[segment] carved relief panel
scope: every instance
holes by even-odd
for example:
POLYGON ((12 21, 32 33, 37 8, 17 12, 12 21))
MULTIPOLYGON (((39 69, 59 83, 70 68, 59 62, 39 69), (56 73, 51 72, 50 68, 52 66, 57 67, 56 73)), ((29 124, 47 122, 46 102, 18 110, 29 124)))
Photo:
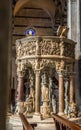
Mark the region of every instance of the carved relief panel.
POLYGON ((41 43, 41 55, 59 55, 60 54, 60 50, 59 43, 58 42, 54 40, 49 39, 47 40, 43 40, 41 43))

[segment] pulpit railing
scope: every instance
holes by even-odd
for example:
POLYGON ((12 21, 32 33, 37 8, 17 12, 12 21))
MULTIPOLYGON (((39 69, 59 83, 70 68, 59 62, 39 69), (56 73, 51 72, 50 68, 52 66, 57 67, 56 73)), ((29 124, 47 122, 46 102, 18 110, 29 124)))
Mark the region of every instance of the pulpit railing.
POLYGON ((66 119, 60 116, 53 113, 52 116, 54 120, 55 126, 55 130, 81 130, 81 127, 73 122, 66 119))
POLYGON ((34 130, 34 127, 38 126, 37 125, 37 123, 31 122, 33 123, 29 123, 25 116, 21 113, 19 113, 19 116, 21 120, 23 126, 23 130, 34 130))

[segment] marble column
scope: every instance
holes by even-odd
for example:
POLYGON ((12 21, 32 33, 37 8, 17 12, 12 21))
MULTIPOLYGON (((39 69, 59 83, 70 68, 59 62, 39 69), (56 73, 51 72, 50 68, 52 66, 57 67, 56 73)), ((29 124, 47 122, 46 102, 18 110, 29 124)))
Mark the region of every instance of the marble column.
POLYGON ((50 75, 49 82, 49 96, 50 106, 52 109, 52 82, 53 82, 51 77, 50 75))
POLYGON ((17 93, 18 91, 17 100, 17 104, 15 112, 17 114, 25 112, 24 111, 23 97, 23 77, 22 72, 19 72, 18 77, 18 86, 17 93))
POLYGON ((76 41, 77 39, 77 0, 68 0, 67 3, 67 24, 69 28, 68 38, 69 38, 76 41), (76 19, 76 23, 75 21, 76 19))
POLYGON ((12 104, 11 99, 11 89, 12 83, 11 85, 12 77, 12 1, 10 1, 10 6, 11 4, 9 14, 9 37, 8 42, 9 40, 8 53, 8 94, 9 92, 8 97, 8 109, 7 107, 8 110, 6 111, 10 112, 11 110, 10 111, 11 107, 11 102, 12 104))
POLYGON ((41 82, 40 84, 41 80, 41 75, 39 70, 36 70, 35 73, 35 78, 36 76, 35 81, 35 114, 38 115, 40 114, 40 104, 41 90, 41 82))
POLYGON ((64 114, 64 79, 62 73, 60 73, 59 76, 59 113, 57 114, 62 115, 64 114))
POLYGON ((24 101, 23 100, 23 76, 19 76, 18 79, 18 102, 24 101))
POLYGON ((81 14, 80 16, 81 10, 81 0, 67 0, 67 14, 68 12, 67 17, 68 17, 67 20, 67 24, 70 29, 69 28, 69 33, 68 38, 75 40, 77 42, 75 50, 75 58, 76 60, 75 62, 76 76, 75 82, 76 86, 75 84, 76 88, 75 86, 76 94, 76 100, 78 105, 81 105, 80 98, 80 93, 79 95, 80 90, 80 86, 79 75, 79 62, 78 61, 80 56, 81 48, 81 43, 80 45, 81 41, 81 14))
POLYGON ((71 75, 70 78, 70 103, 76 102, 75 101, 75 75, 71 75))
POLYGON ((9 43, 9 16, 10 18, 9 14, 11 5, 11 1, 2 0, 1 2, 0 0, 0 11, 1 9, 0 14, 0 100, 1 98, 0 105, 0 128, 1 130, 5 130, 7 129, 6 127, 7 109, 8 99, 8 95, 11 94, 7 92, 9 92, 8 83, 8 64, 9 56, 8 58, 9 43))

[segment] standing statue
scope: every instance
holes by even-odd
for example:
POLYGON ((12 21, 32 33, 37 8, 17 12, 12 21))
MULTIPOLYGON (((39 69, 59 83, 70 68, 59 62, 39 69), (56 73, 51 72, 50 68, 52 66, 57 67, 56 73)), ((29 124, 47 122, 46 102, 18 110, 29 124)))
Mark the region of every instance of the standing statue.
POLYGON ((65 83, 65 114, 68 114, 68 108, 69 102, 68 99, 69 101, 68 97, 69 91, 69 86, 68 79, 65 83))
POLYGON ((49 100, 49 96, 48 87, 45 85, 43 85, 42 90, 42 101, 48 101, 49 100))
POLYGON ((56 113, 56 102, 55 95, 52 95, 52 104, 53 112, 56 113))
POLYGON ((24 111, 24 103, 22 102, 18 102, 16 108, 15 113, 17 114, 25 112, 24 111))
POLYGON ((36 41, 36 54, 39 55, 40 53, 40 47, 38 41, 36 41))
POLYGON ((29 97, 27 94, 26 98, 25 109, 24 115, 25 114, 26 115, 32 113, 33 111, 33 99, 30 94, 29 97))
POLYGON ((69 118, 76 118, 78 114, 76 103, 72 102, 74 103, 71 103, 69 104, 68 115, 69 118))
POLYGON ((22 46, 22 44, 20 40, 19 45, 17 49, 17 55, 19 58, 22 54, 22 50, 21 52, 22 46))
POLYGON ((47 82, 48 84, 46 72, 45 71, 42 77, 42 101, 48 101, 49 99, 49 94, 48 86, 47 82))
POLYGON ((31 97, 32 97, 33 109, 34 111, 35 107, 35 91, 33 87, 31 87, 30 92, 31 97))

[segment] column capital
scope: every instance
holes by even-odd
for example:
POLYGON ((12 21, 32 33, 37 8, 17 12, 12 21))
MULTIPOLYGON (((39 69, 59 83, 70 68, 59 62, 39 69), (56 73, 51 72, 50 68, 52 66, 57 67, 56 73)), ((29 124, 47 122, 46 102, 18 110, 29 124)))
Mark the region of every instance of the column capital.
POLYGON ((18 77, 22 77, 20 78, 24 77, 25 72, 23 71, 18 71, 17 73, 18 77))
POLYGON ((41 70, 40 69, 36 69, 35 68, 34 73, 40 75, 41 74, 41 70))
POLYGON ((65 71, 63 70, 58 70, 57 72, 59 76, 64 76, 65 71))

